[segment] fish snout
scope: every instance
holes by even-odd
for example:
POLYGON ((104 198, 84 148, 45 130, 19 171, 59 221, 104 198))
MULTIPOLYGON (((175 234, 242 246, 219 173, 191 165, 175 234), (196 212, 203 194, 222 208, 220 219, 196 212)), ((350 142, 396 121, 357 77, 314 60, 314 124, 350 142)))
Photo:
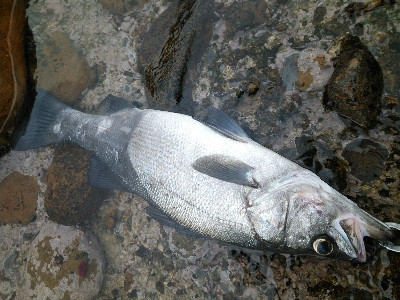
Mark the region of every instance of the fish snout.
POLYGON ((400 225, 395 223, 384 223, 370 216, 370 218, 364 218, 350 214, 346 214, 334 220, 332 224, 333 226, 343 239, 348 249, 354 249, 348 254, 356 260, 360 262, 366 262, 368 257, 373 256, 371 252, 376 250, 378 245, 380 245, 392 251, 400 252, 400 225))

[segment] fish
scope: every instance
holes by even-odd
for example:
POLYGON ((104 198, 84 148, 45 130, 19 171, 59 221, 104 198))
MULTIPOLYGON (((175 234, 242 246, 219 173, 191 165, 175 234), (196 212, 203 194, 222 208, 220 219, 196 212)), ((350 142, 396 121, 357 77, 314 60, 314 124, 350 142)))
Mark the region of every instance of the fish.
POLYGON ((170 226, 183 233, 214 239, 238 247, 268 252, 315 256, 361 262, 367 261, 367 250, 366 241, 373 240, 389 250, 400 252, 398 243, 399 224, 382 222, 361 209, 352 201, 331 187, 312 172, 253 141, 237 123, 219 109, 209 107, 207 119, 200 120, 190 116, 171 112, 137 108, 125 99, 110 95, 99 105, 99 114, 89 114, 74 109, 59 101, 47 91, 37 89, 37 96, 25 134, 19 138, 13 150, 22 151, 65 142, 74 143, 93 152, 88 181, 91 185, 130 192, 140 196, 148 202, 147 213, 162 224, 170 226))

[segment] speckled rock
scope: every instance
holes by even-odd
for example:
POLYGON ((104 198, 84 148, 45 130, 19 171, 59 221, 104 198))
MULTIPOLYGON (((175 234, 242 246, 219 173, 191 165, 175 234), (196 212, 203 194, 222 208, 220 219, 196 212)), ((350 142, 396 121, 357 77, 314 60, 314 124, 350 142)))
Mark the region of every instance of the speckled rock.
POLYGON ((195 69, 197 64, 204 52, 211 37, 212 31, 213 1, 191 1, 180 1, 173 5, 163 12, 153 24, 143 38, 143 42, 138 54, 138 60, 140 69, 145 78, 145 83, 150 94, 148 98, 148 102, 152 108, 171 110, 177 104, 184 106, 186 101, 190 101, 190 93, 185 96, 184 85, 187 89, 190 85, 190 70, 195 69))
POLYGON ((30 176, 25 176, 18 172, 13 172, 0 182, 0 224, 14 224, 19 223, 26 225, 35 219, 36 215, 37 200, 40 189, 36 179, 30 176))
POLYGON ((381 108, 381 99, 383 88, 383 76, 382 71, 378 63, 365 45, 363 45, 358 37, 347 35, 339 40, 340 53, 334 66, 335 70, 327 86, 324 98, 324 102, 327 106, 332 108, 341 115, 352 120, 357 124, 363 127, 370 127, 375 121, 381 108))
POLYGON ((324 50, 318 49, 308 49, 301 52, 300 53, 297 58, 298 75, 298 79, 295 83, 295 87, 301 91, 314 91, 322 89, 328 82, 331 77, 334 70, 332 62, 329 55, 324 50))
POLYGON ((371 11, 380 6, 383 6, 386 2, 382 0, 372 0, 370 1, 366 1, 364 2, 362 1, 351 3, 345 7, 345 11, 349 13, 351 15, 355 15, 353 14, 360 16, 363 12, 365 13, 371 11))
POLYGON ((122 15, 129 12, 134 10, 135 9, 139 9, 143 8, 144 4, 150 1, 148 0, 99 0, 100 3, 108 10, 112 13, 118 15, 122 15))
POLYGON ((312 21, 313 25, 318 25, 322 24, 327 13, 327 9, 326 7, 321 5, 322 6, 319 6, 315 9, 313 19, 312 21))
POLYGON ((27 254, 27 260, 26 269, 23 275, 23 285, 18 292, 17 299, 72 299, 81 300, 93 299, 98 293, 102 284, 105 270, 105 263, 103 254, 100 246, 94 235, 88 230, 83 231, 77 230, 71 227, 60 225, 51 222, 43 225, 39 233, 35 239, 31 244, 27 254))
POLYGON ((38 78, 37 82, 37 86, 52 93, 56 97, 66 103, 71 104, 79 98, 84 90, 92 85, 95 80, 95 73, 89 66, 85 58, 78 52, 69 38, 64 32, 57 31, 43 44, 38 44, 37 54, 38 60, 38 66, 35 74, 38 78))
POLYGON ((88 184, 88 174, 90 163, 91 153, 75 145, 60 145, 56 150, 52 163, 48 170, 47 184, 47 188, 45 196, 45 207, 50 219, 60 224, 67 225, 74 225, 86 221, 96 214, 103 201, 108 195, 108 191, 93 187, 88 184))
POLYGON ((349 162, 351 169, 350 173, 364 183, 367 183, 377 179, 381 174, 385 167, 385 163, 388 158, 389 154, 387 148, 383 145, 379 143, 374 142, 368 139, 358 138, 346 145, 346 147, 341 155, 349 162))
MULTIPOLYGON (((382 67, 385 86, 384 88, 386 93, 390 95, 395 97, 400 98, 400 82, 398 79, 400 75, 400 68, 397 68, 393 62, 400 61, 400 33, 396 33, 390 36, 381 32, 377 35, 376 39, 378 43, 382 42, 382 45, 377 52, 377 58, 380 65, 382 67)), ((379 19, 386 19, 388 18, 382 17, 379 19)))
POLYGON ((382 279, 382 286, 385 290, 390 288, 391 281, 395 283, 392 289, 391 293, 393 298, 396 299, 400 299, 400 268, 398 267, 400 264, 400 256, 399 254, 394 252, 390 252, 389 254, 388 252, 388 259, 390 263, 390 266, 385 270, 384 275, 382 279))
MULTIPOLYGON (((245 1, 241 2, 237 1, 224 10, 224 14, 227 26, 225 33, 225 39, 231 39, 236 32, 244 29, 250 27, 254 27, 259 25, 268 21, 265 12, 267 8, 265 1, 245 1)), ((284 27, 286 25, 280 24, 284 27)))
POLYGON ((26 84, 25 47, 25 2, 22 0, 2 0, 0 3, 0 96, 0 137, 5 135, 12 124, 22 105, 26 89, 26 84))

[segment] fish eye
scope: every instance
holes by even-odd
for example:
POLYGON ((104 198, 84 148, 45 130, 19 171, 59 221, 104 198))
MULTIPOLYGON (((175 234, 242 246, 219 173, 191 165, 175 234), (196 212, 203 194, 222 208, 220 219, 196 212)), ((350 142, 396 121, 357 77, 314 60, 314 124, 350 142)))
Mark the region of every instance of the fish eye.
POLYGON ((333 244, 329 238, 325 236, 322 236, 318 238, 313 242, 313 247, 315 252, 320 255, 326 256, 332 253, 333 249, 333 244))

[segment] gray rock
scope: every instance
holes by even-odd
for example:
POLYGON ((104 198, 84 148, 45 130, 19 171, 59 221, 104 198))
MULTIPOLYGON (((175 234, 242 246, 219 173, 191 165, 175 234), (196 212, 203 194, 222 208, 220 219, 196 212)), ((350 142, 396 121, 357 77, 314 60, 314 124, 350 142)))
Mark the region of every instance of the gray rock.
POLYGON ((351 35, 347 35, 339 39, 340 53, 334 66, 335 69, 326 89, 324 97, 324 102, 328 107, 332 108, 341 115, 352 120, 357 124, 363 127, 369 127, 373 125, 381 109, 381 99, 383 88, 383 76, 382 71, 378 63, 365 45, 362 44, 359 38, 351 35))
POLYGON ((368 139, 358 138, 348 144, 343 152, 342 156, 348 161, 351 168, 350 173, 364 183, 367 183, 376 180, 381 174, 385 167, 385 163, 389 156, 389 152, 385 146, 381 144, 372 141, 368 139))
POLYGON ((43 225, 38 235, 32 243, 27 253, 27 261, 23 284, 18 292, 18 299, 34 298, 37 299, 67 299, 65 298, 80 300, 92 299, 98 294, 103 280, 105 269, 105 262, 103 253, 98 242, 93 234, 89 230, 81 231, 68 226, 59 225, 55 223, 50 222, 43 225))

